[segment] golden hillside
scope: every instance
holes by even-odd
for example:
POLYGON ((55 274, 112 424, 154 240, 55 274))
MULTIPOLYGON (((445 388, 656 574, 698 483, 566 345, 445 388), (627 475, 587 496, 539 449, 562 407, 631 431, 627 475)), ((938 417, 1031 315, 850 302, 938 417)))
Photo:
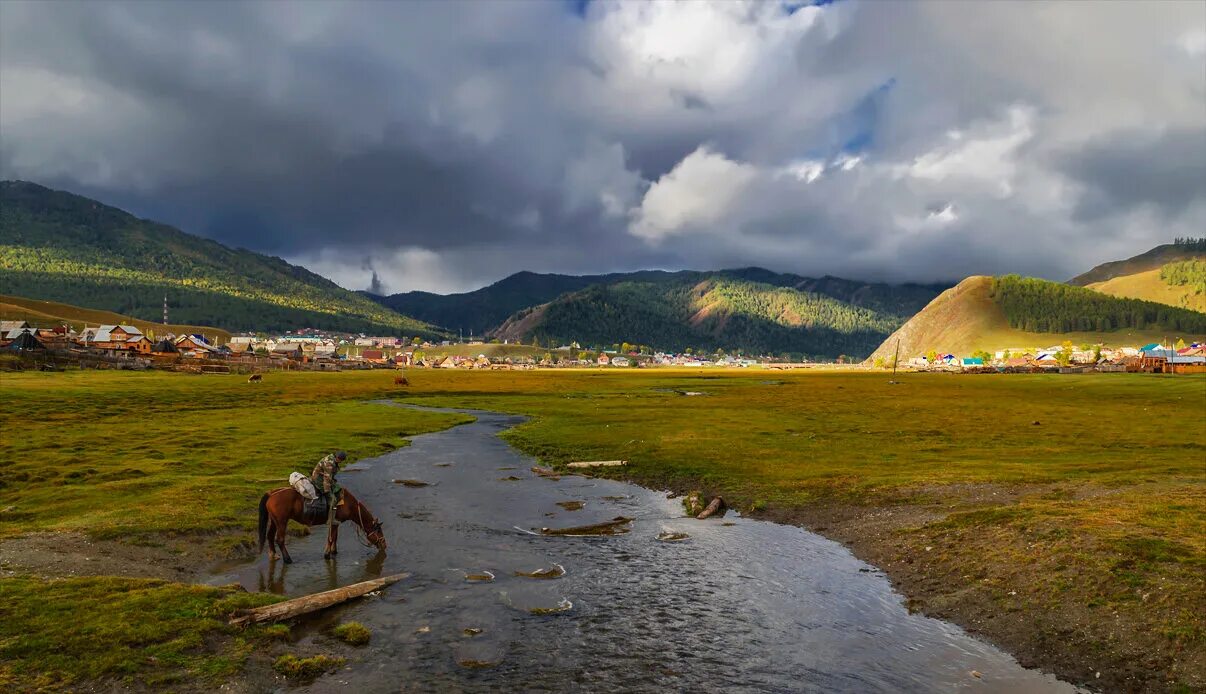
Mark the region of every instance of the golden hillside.
MULTIPOLYGON (((1002 308, 992 298, 993 278, 988 276, 971 276, 941 294, 888 338, 872 355, 869 361, 880 357, 891 360, 899 342, 900 361, 924 354, 930 350, 966 356, 977 350, 992 352, 1004 349, 1050 347, 1068 339, 1075 343, 1100 343, 1110 346, 1137 346, 1150 341, 1160 341, 1168 337, 1162 329, 1125 329, 1107 332, 1037 333, 1011 328, 1002 308)), ((1193 336, 1181 336, 1188 340, 1193 336)))
POLYGON ((1146 300, 1190 309, 1201 312, 1206 312, 1206 294, 1196 293, 1191 285, 1172 286, 1160 278, 1160 267, 1150 270, 1114 277, 1107 280, 1086 285, 1086 287, 1114 296, 1146 300))
POLYGON ((94 327, 103 324, 117 324, 132 325, 149 334, 162 335, 169 332, 176 334, 202 334, 219 343, 228 342, 231 336, 229 332, 214 327, 174 324, 165 325, 138 319, 112 312, 85 308, 61 303, 4 295, 0 295, 0 320, 24 320, 36 327, 51 327, 66 324, 79 331, 86 325, 94 327))

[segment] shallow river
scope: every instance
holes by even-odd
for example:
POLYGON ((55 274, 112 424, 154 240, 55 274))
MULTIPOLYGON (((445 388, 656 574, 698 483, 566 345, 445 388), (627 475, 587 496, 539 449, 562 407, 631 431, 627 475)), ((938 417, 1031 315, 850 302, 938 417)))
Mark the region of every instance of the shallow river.
POLYGON ((496 435, 522 418, 474 411, 478 422, 414 438, 411 446, 351 466, 340 478, 384 522, 390 549, 383 561, 358 543, 350 523, 343 525, 337 562, 322 561, 322 534, 289 539, 294 565, 261 560, 212 577, 213 584, 239 580, 249 589, 300 595, 402 571, 413 575, 381 593, 334 610, 301 631, 316 639, 333 620, 362 622, 372 630, 372 642, 358 652, 350 667, 319 680, 307 689, 317 692, 464 691, 1012 692, 1075 692, 1054 677, 1020 667, 1010 656, 946 622, 909 614, 885 577, 841 545, 798 528, 734 517, 698 521, 683 517, 681 503, 634 485, 574 476, 546 480, 529 471, 535 461, 509 447, 496 435), (542 527, 561 528, 608 520, 621 514, 635 519, 628 534, 604 537, 549 537, 525 532, 542 527), (514 575, 557 565, 565 568, 562 578, 541 580, 514 575), (685 542, 662 542, 656 537, 665 531, 688 533, 685 542), (425 480, 431 486, 414 488, 391 483, 397 478, 425 480), (584 501, 583 509, 569 512, 556 502, 584 501), (492 582, 472 582, 465 577, 490 572, 492 582), (533 608, 567 608, 561 612, 533 614, 533 608))

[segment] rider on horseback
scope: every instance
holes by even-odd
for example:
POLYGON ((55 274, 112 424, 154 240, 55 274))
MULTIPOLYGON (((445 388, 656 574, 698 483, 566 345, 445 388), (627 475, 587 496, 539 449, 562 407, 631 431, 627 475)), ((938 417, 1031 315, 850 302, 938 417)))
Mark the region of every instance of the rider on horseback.
POLYGON ((345 461, 347 456, 343 450, 324 456, 315 467, 310 478, 318 491, 325 496, 328 504, 327 528, 332 526, 341 489, 336 480, 336 475, 341 464, 345 461))

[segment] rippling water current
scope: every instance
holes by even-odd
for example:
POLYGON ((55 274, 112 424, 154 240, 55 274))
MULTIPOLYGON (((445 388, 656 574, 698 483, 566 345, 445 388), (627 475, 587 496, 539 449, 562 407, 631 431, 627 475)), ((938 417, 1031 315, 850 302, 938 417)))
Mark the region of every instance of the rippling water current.
POLYGON ((376 596, 351 603, 309 625, 309 638, 320 639, 330 620, 359 620, 372 630, 371 644, 357 651, 350 666, 308 686, 314 692, 473 691, 986 692, 1070 692, 1076 690, 1051 676, 1020 667, 1010 656, 945 622, 908 613, 885 577, 838 544, 798 528, 734 517, 701 521, 682 517, 681 505, 659 493, 628 484, 567 475, 558 481, 538 477, 528 470, 535 462, 507 446, 496 434, 523 421, 517 417, 475 411, 478 422, 414 438, 412 446, 351 466, 340 479, 384 521, 390 549, 383 561, 358 544, 350 524, 344 524, 337 562, 322 561, 322 533, 290 541, 294 565, 261 560, 211 578, 214 584, 239 580, 249 589, 300 595, 401 571, 413 575, 376 596), (547 537, 518 530, 578 526, 619 516, 633 517, 630 533, 607 537, 547 537), (514 573, 564 566, 564 577, 537 581, 514 573), (660 542, 655 537, 666 531, 688 533, 685 542, 660 542), (414 489, 391 482, 400 478, 424 480, 431 486, 414 489), (471 582, 466 575, 493 573, 493 582, 471 582), (584 501, 582 510, 567 511, 556 502, 584 501), (550 614, 533 614, 532 609, 565 607, 570 609, 550 614))

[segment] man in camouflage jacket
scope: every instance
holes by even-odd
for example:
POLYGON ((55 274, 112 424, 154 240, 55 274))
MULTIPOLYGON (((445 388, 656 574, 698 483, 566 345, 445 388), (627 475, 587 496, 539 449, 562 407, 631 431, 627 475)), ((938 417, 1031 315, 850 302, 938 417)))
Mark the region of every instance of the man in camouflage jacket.
POLYGON ((340 451, 323 457, 314 468, 311 479, 317 490, 326 497, 328 504, 328 513, 327 522, 328 528, 332 525, 341 488, 337 482, 336 475, 340 466, 346 459, 346 452, 340 451))

